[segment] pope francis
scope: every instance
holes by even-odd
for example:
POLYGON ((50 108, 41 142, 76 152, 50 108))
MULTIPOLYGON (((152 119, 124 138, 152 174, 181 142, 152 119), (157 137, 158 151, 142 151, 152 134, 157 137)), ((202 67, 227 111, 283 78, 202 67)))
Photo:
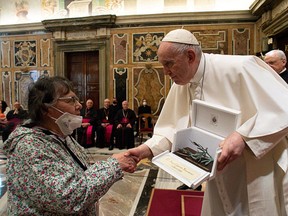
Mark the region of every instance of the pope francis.
POLYGON ((247 215, 260 216, 283 216, 288 214, 288 177, 287 173, 288 161, 286 136, 288 132, 288 86, 279 75, 263 61, 255 56, 241 56, 206 54, 202 52, 200 45, 192 33, 184 29, 177 29, 170 32, 163 38, 158 51, 159 62, 163 65, 163 71, 174 81, 155 127, 153 137, 142 145, 128 151, 126 155, 132 155, 139 160, 143 158, 156 156, 166 150, 171 149, 174 134, 177 130, 186 128, 191 126, 191 104, 193 99, 200 99, 214 104, 241 111, 240 127, 218 144, 223 150, 218 160, 218 172, 216 178, 208 182, 206 187, 202 211, 202 215, 206 216, 211 215, 219 216, 228 215, 243 216, 247 215))

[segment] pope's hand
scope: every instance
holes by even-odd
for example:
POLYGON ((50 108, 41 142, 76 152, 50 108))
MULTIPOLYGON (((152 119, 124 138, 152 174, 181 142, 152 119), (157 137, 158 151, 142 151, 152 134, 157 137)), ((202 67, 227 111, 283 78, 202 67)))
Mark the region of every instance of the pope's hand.
POLYGON ((135 172, 137 166, 137 162, 139 161, 135 161, 135 159, 131 156, 127 155, 126 156, 124 152, 116 154, 111 155, 113 156, 112 157, 116 158, 119 163, 122 170, 128 172, 132 173, 135 172))
POLYGON ((218 164, 217 169, 219 170, 223 170, 227 164, 228 164, 233 161, 240 156, 241 156, 245 147, 245 143, 241 135, 237 132, 233 132, 232 134, 228 136, 225 140, 221 142, 219 146, 222 148, 222 151, 218 159, 218 164))
POLYGON ((151 158, 153 157, 153 153, 152 152, 148 146, 144 144, 141 145, 135 148, 128 149, 128 150, 125 154, 126 156, 130 156, 134 158, 134 160, 138 162, 142 159, 147 158, 151 158))

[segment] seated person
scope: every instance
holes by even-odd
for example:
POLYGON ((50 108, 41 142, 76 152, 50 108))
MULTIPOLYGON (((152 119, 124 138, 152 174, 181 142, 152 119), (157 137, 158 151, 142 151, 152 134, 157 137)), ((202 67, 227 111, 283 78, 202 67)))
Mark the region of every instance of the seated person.
POLYGON ((5 101, 1 100, 0 103, 0 131, 2 132, 4 128, 5 128, 7 123, 8 123, 6 117, 7 113, 11 110, 10 109, 5 101))
POLYGON ((5 114, 5 117, 7 115, 10 110, 10 109, 5 101, 1 100, 0 105, 0 113, 5 114))
POLYGON ((132 148, 135 146, 134 137, 134 124, 136 119, 136 115, 134 111, 128 108, 130 104, 126 100, 122 102, 122 109, 117 112, 114 121, 115 121, 116 129, 116 146, 120 149, 127 147, 127 149, 132 148))
POLYGON ((2 132, 4 128, 5 128, 7 123, 8 123, 6 117, 7 116, 3 113, 0 113, 0 131, 2 132))
MULTIPOLYGON (((110 106, 111 116, 111 120, 112 118, 114 123, 114 120, 114 119, 117 112, 122 109, 122 105, 120 103, 119 104, 117 99, 118 98, 114 97, 113 96, 112 103, 110 106)), ((114 125, 112 135, 114 137, 110 138, 113 139, 112 146, 109 147, 110 151, 111 150, 114 148, 115 140, 116 140, 115 133, 115 129, 116 131, 115 123, 114 125)))
POLYGON ((81 127, 77 129, 78 141, 84 148, 94 147, 95 145, 95 132, 96 120, 96 111, 93 107, 94 102, 90 99, 89 98, 86 102, 86 107, 82 108, 80 112, 80 114, 83 118, 81 127))
POLYGON ((24 120, 28 118, 28 112, 22 108, 20 103, 17 100, 14 104, 14 109, 9 111, 6 116, 7 122, 6 126, 3 129, 2 137, 3 141, 6 141, 11 132, 15 129, 17 125, 22 123, 23 121, 24 120))
POLYGON ((97 137, 96 146, 105 147, 105 146, 109 146, 109 149, 112 150, 113 148, 113 135, 112 137, 113 131, 114 133, 113 126, 114 122, 112 109, 110 107, 110 101, 109 99, 105 99, 104 102, 104 106, 97 111, 97 137))
MULTIPOLYGON (((147 105, 147 103, 146 99, 143 99, 142 101, 142 105, 138 107, 138 117, 137 126, 137 130, 139 129, 139 122, 142 125, 146 124, 145 123, 145 119, 139 119, 139 116, 142 114, 150 114, 152 113, 151 108, 151 107, 147 105)), ((152 119, 151 117, 148 117, 148 126, 149 128, 153 128, 152 119)), ((149 134, 150 138, 152 135, 153 134, 149 134)), ((138 135, 139 133, 139 132, 138 130, 137 133, 138 135)))
POLYGON ((118 102, 117 98, 115 96, 112 100, 112 105, 111 103, 110 108, 114 115, 115 116, 118 111, 118 110, 122 109, 122 107, 118 102))
POLYGON ((141 104, 138 108, 138 116, 141 114, 146 113, 151 114, 151 108, 148 104, 147 106, 147 102, 146 99, 143 99, 142 102, 142 106, 141 104))

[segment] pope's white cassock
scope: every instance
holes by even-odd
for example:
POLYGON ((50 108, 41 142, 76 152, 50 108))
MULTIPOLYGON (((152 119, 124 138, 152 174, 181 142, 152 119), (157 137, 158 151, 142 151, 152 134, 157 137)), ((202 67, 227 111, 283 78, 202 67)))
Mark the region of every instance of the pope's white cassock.
MULTIPOLYGON (((191 81, 192 86, 198 86, 192 93, 193 100, 197 95, 203 100, 216 104, 241 111, 241 124, 237 130, 243 137, 247 144, 242 156, 226 166, 224 170, 218 173, 216 178, 207 183, 203 204, 202 215, 212 215, 219 216, 228 215, 243 216, 247 215, 260 216, 283 216, 288 214, 288 181, 287 170, 288 164, 286 135, 288 131, 288 86, 277 73, 256 56, 235 56, 203 54, 197 73, 191 81)), ((181 86, 173 83, 154 130, 154 136, 145 143, 149 146, 155 156, 168 149, 170 150, 175 132, 180 129, 190 127, 189 114, 191 110, 190 98, 191 84, 181 86)))

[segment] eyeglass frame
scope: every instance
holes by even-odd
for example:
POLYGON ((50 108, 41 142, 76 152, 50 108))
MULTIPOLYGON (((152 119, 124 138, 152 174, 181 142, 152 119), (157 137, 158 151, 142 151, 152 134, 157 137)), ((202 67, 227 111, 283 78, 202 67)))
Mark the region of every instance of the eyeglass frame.
POLYGON ((76 96, 67 96, 65 97, 61 97, 57 98, 57 100, 61 100, 65 102, 65 103, 72 104, 72 102, 75 106, 77 101, 79 103, 80 103, 80 99, 76 96), (72 100, 70 101, 64 101, 66 100, 72 100))

